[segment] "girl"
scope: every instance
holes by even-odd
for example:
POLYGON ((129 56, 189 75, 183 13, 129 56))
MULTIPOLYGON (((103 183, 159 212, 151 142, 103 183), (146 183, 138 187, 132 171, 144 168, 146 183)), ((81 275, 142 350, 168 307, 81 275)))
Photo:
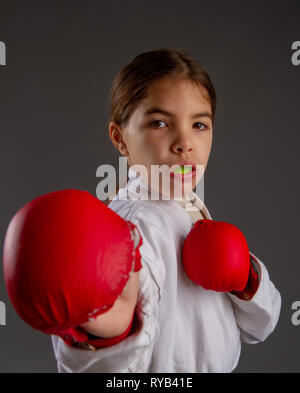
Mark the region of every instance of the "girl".
MULTIPOLYGON (((273 332, 280 314, 281 296, 270 280, 266 266, 250 252, 251 265, 248 283, 243 292, 217 292, 205 289, 189 280, 182 266, 181 253, 184 242, 194 223, 200 219, 212 219, 208 209, 193 190, 204 173, 183 176, 184 180, 179 186, 175 175, 170 178, 170 198, 164 198, 163 183, 153 186, 155 180, 150 168, 154 165, 198 165, 205 169, 210 155, 216 104, 215 90, 207 73, 201 65, 184 50, 163 48, 138 55, 118 74, 113 83, 110 96, 109 134, 113 144, 129 162, 128 183, 118 191, 108 206, 122 217, 138 226, 143 239, 143 244, 140 249, 143 268, 132 276, 128 285, 133 294, 137 293, 133 319, 125 332, 113 338, 100 334, 96 345, 69 346, 58 336, 51 336, 59 372, 162 372, 231 372, 237 365, 241 349, 241 342, 256 343, 263 341, 273 332), (137 173, 136 165, 142 165, 148 171, 137 173), (159 198, 151 199, 152 190, 158 191, 159 198)), ((92 323, 84 326, 92 337, 97 336, 92 323)))

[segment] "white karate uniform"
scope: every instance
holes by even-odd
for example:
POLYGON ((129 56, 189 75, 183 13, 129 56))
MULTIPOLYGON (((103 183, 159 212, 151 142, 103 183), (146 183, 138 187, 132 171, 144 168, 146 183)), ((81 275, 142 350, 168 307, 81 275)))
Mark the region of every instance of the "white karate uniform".
POLYGON ((212 219, 206 207, 196 193, 192 192, 186 205, 175 200, 152 200, 149 189, 133 170, 129 168, 129 182, 112 200, 109 207, 122 217, 137 225, 143 238, 143 244, 140 249, 142 260, 142 268, 139 274, 139 289, 137 307, 139 326, 136 332, 117 344, 109 347, 90 350, 67 346, 59 336, 52 336, 52 341, 59 372, 140 373, 168 373, 231 372, 237 365, 240 356, 241 342, 253 344, 264 341, 273 331, 277 323, 281 307, 281 296, 270 279, 266 267, 254 254, 250 253, 251 260, 259 273, 260 284, 257 291, 251 300, 243 300, 232 294, 205 290, 188 279, 183 269, 181 258, 181 251, 185 239, 198 217, 212 219), (193 213, 189 213, 185 210, 198 211, 193 220, 193 213))

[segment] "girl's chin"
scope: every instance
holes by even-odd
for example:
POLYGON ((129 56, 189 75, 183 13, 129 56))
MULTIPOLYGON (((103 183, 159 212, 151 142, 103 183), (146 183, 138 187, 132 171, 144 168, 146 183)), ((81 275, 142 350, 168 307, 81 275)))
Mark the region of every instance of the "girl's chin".
POLYGON ((167 181, 164 185, 161 181, 157 182, 154 182, 152 188, 154 192, 155 198, 156 199, 158 198, 157 191, 160 195, 159 199, 162 198, 165 200, 176 199, 181 199, 186 196, 190 195, 193 190, 196 186, 197 183, 196 178, 188 179, 176 179, 173 177, 169 177, 169 185, 167 181))
POLYGON ((167 198, 169 195, 169 199, 180 199, 186 196, 190 195, 190 194, 194 188, 195 187, 194 182, 187 182, 180 184, 176 184, 176 182, 170 182, 170 188, 163 189, 160 194, 164 194, 167 198))

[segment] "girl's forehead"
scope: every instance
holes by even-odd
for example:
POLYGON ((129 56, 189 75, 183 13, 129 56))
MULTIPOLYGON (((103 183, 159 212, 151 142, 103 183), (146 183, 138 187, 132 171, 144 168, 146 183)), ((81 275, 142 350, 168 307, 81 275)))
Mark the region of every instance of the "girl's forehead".
POLYGON ((204 91, 198 90, 196 88, 193 90, 176 90, 176 89, 168 91, 164 90, 160 92, 155 91, 151 93, 141 101, 137 108, 140 114, 141 115, 146 116, 151 114, 160 112, 166 115, 172 115, 172 112, 177 111, 188 112, 196 112, 200 110, 211 112, 211 105, 208 94, 204 91))
POLYGON ((180 95, 181 97, 186 96, 187 98, 191 98, 195 99, 209 101, 209 96, 206 88, 202 85, 186 78, 180 77, 167 77, 156 81, 148 88, 147 95, 143 101, 145 105, 153 100, 162 99, 162 100, 166 97, 171 95, 176 97, 176 96, 180 95))
POLYGON ((163 89, 163 90, 167 89, 171 89, 175 87, 178 88, 186 88, 194 83, 193 82, 193 81, 185 77, 179 76, 168 76, 159 79, 153 82, 150 86, 149 90, 150 90, 154 91, 163 89))

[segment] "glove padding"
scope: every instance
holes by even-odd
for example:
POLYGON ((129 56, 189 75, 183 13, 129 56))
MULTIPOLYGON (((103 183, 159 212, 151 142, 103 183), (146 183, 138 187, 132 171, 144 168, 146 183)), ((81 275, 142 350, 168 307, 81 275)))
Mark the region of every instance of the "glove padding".
POLYGON ((122 292, 132 271, 138 271, 142 268, 139 248, 143 242, 137 227, 132 223, 123 219, 110 208, 86 191, 68 189, 49 193, 38 197, 29 202, 16 213, 9 224, 4 241, 4 279, 10 299, 19 316, 32 327, 45 333, 58 335, 69 342, 83 342, 87 340, 88 335, 80 325, 109 310, 122 292))
POLYGON ((222 292, 228 292, 233 291, 242 292, 246 287, 249 275, 250 267, 250 256, 247 242, 242 232, 236 227, 229 223, 206 219, 196 221, 184 242, 182 253, 182 260, 185 271, 188 277, 195 283, 202 286, 204 289, 222 292))

